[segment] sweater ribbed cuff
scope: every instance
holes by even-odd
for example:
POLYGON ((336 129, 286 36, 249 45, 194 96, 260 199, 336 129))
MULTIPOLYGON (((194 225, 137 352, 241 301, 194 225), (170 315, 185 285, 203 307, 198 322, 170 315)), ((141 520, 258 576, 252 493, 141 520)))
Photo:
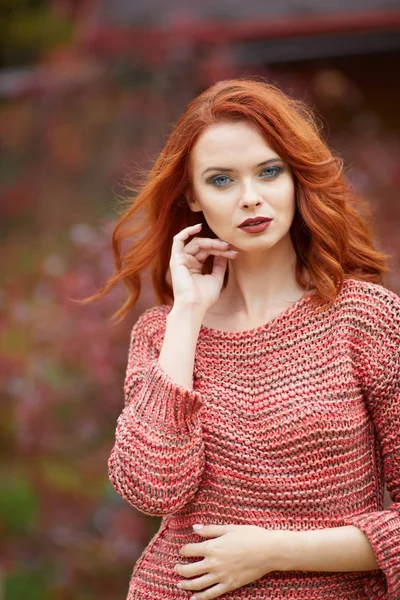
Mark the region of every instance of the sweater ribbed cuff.
POLYGON ((150 363, 146 378, 142 388, 130 406, 131 410, 138 420, 145 422, 155 430, 160 430, 166 433, 174 434, 179 433, 190 433, 194 426, 197 414, 202 406, 201 395, 197 392, 186 388, 176 383, 161 369, 157 358, 150 363))
POLYGON ((387 580, 389 595, 389 600, 398 600, 400 597, 400 555, 399 550, 400 516, 397 510, 390 510, 377 511, 344 519, 346 525, 353 525, 359 528, 366 536, 375 554, 377 561, 387 580))

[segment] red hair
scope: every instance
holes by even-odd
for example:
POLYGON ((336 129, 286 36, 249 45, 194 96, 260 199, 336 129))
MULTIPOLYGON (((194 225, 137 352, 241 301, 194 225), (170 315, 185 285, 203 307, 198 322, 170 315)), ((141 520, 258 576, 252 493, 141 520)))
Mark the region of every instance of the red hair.
MULTIPOLYGON (((217 82, 191 101, 175 125, 164 147, 142 182, 136 189, 132 203, 116 224, 112 237, 115 271, 96 294, 82 302, 88 302, 102 297, 122 280, 128 290, 128 298, 112 318, 121 320, 134 307, 141 293, 141 273, 150 267, 153 288, 159 304, 173 303, 173 288, 167 278, 173 238, 182 229, 201 221, 203 225, 200 235, 207 237, 217 237, 207 226, 203 213, 192 213, 184 197, 191 188, 190 168, 189 163, 192 148, 203 131, 211 125, 222 121, 229 122, 246 119, 257 126, 269 144, 291 168, 294 176, 296 195, 296 209, 290 232, 297 258, 296 279, 302 288, 314 287, 318 304, 333 303, 345 279, 349 277, 382 284, 382 275, 389 270, 387 263, 388 256, 375 248, 372 239, 372 216, 369 206, 353 192, 343 172, 342 161, 334 156, 320 135, 320 127, 311 109, 302 102, 287 95, 274 85, 263 81, 241 78, 217 82), (308 269, 309 286, 303 269, 308 269)), ((204 273, 211 273, 213 256, 209 256, 204 265, 204 273)), ((227 282, 228 268, 225 275, 224 287, 227 282)))

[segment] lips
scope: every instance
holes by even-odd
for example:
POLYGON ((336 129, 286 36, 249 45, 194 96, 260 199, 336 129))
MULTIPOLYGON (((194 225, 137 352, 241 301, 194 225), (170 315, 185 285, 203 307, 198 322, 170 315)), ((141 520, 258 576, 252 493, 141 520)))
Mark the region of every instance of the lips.
POLYGON ((238 226, 241 227, 249 225, 254 225, 263 223, 271 221, 272 219, 264 217, 259 217, 255 218, 251 218, 247 219, 238 226))

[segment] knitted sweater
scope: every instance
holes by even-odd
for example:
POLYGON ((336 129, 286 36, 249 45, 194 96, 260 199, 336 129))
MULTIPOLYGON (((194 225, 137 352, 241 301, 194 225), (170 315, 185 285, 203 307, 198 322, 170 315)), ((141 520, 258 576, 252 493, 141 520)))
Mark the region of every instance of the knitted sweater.
POLYGON ((195 563, 201 559, 179 555, 182 545, 204 541, 191 527, 193 523, 216 524, 249 524, 268 529, 307 530, 353 525, 361 529, 372 544, 380 570, 354 572, 274 571, 247 585, 223 595, 223 599, 392 600, 400 599, 400 393, 399 354, 400 330, 400 297, 381 285, 346 278, 332 307, 319 311, 308 294, 267 323, 247 331, 229 332, 202 326, 196 346, 193 391, 174 382, 159 366, 158 357, 163 341, 167 315, 172 307, 163 305, 147 309, 133 326, 125 384, 125 406, 117 421, 115 442, 109 461, 109 477, 117 492, 136 509, 146 514, 164 517, 158 530, 136 562, 129 587, 127 600, 161 600, 189 598, 194 592, 179 590, 175 585, 184 578, 173 571, 175 563, 195 563), (387 510, 383 508, 384 481, 393 502, 387 510))

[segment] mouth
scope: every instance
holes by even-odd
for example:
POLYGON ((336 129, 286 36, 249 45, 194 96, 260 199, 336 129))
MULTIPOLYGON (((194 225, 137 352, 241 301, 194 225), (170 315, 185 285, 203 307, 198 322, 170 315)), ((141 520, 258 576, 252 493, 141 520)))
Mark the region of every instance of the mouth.
POLYGON ((247 219, 239 225, 239 227, 255 225, 258 225, 272 221, 273 220, 269 218, 259 217, 261 218, 247 219))

